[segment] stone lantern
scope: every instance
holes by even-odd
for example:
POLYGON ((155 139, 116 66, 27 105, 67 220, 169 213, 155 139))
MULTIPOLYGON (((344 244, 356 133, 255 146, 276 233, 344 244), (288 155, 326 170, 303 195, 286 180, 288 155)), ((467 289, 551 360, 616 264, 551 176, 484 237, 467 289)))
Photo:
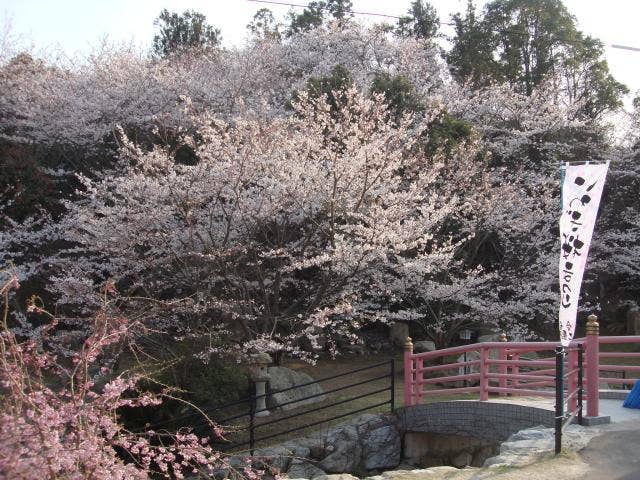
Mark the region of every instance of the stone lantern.
POLYGON ((266 407, 266 383, 269 381, 268 366, 272 361, 271 355, 264 353, 250 355, 250 377, 255 385, 256 405, 256 411, 255 415, 259 417, 271 415, 270 414, 266 407))

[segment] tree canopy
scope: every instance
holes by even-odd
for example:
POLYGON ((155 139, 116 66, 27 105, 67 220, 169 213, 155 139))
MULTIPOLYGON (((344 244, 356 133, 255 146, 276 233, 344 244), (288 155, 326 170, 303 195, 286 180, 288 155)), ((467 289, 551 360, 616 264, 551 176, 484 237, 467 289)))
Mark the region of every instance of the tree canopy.
POLYGON ((603 57, 604 52, 602 43, 580 32, 577 27, 575 17, 569 13, 561 0, 493 0, 485 5, 482 16, 478 17, 473 1, 469 0, 465 15, 454 14, 455 33, 452 48, 447 57, 452 73, 460 80, 470 80, 474 86, 488 85, 494 82, 506 82, 527 95, 531 95, 532 90, 552 74, 562 81, 558 93, 574 100, 578 99, 584 103, 579 114, 591 119, 620 106, 621 96, 627 92, 626 87, 613 78, 603 57))
POLYGON ((221 40, 221 33, 219 29, 208 24, 204 15, 193 10, 187 10, 181 14, 168 12, 165 8, 157 18, 154 23, 158 30, 153 41, 153 51, 156 56, 165 56, 185 48, 200 48, 204 49, 211 48, 218 46, 221 40))
POLYGON ((396 33, 401 36, 411 36, 421 39, 431 39, 437 36, 439 29, 439 18, 434 7, 422 0, 413 0, 407 13, 398 20, 398 24, 396 29, 396 33))
POLYGON ((286 33, 290 36, 296 33, 307 31, 320 26, 328 18, 332 18, 339 22, 346 22, 352 15, 352 0, 320 0, 311 2, 306 6, 300 14, 292 11, 289 15, 289 25, 286 33))

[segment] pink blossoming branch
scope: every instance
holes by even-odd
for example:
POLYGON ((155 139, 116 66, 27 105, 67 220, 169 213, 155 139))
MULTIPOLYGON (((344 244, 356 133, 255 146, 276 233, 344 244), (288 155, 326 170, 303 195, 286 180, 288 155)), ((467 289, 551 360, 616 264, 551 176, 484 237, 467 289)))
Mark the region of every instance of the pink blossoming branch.
MULTIPOLYGON (((232 470, 225 456, 211 447, 207 438, 200 438, 184 428, 173 434, 149 429, 140 433, 134 433, 126 429, 119 420, 118 409, 160 405, 166 392, 153 394, 137 390, 138 375, 115 375, 108 367, 101 367, 101 374, 113 377, 100 389, 91 375, 105 350, 116 343, 126 341, 135 325, 125 317, 112 316, 108 312, 109 296, 116 292, 110 287, 104 290, 105 305, 94 317, 88 336, 70 359, 62 361, 32 340, 21 340, 11 330, 9 324, 9 302, 11 294, 20 287, 17 277, 13 276, 0 287, 3 304, 0 333, 0 478, 143 479, 155 474, 165 478, 183 478, 187 475, 208 477, 215 471, 227 470, 232 477, 258 478, 261 473, 246 466, 243 471, 232 470)), ((52 334, 58 322, 33 298, 28 307, 29 312, 42 314, 48 321, 42 335, 52 334)), ((222 439, 222 429, 209 420, 214 435, 222 439)))

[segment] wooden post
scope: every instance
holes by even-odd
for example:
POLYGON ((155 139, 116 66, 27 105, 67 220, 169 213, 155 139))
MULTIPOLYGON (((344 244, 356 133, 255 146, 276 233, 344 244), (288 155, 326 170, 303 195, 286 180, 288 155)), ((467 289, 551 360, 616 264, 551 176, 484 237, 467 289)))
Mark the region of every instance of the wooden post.
POLYGON ((586 372, 587 410, 587 416, 596 417, 599 415, 599 325, 597 316, 592 314, 588 318, 586 326, 586 372))
POLYGON ((411 406, 414 404, 413 399, 413 350, 413 346, 411 337, 407 337, 404 346, 404 406, 411 406))
POLYGON ((489 349, 485 347, 481 347, 480 356, 480 401, 487 401, 489 397, 488 394, 488 369, 489 349))
POLYGON ((424 395, 423 391, 424 387, 424 373, 420 371, 424 365, 424 359, 417 359, 415 362, 416 373, 415 374, 415 404, 422 404, 422 400, 424 395))

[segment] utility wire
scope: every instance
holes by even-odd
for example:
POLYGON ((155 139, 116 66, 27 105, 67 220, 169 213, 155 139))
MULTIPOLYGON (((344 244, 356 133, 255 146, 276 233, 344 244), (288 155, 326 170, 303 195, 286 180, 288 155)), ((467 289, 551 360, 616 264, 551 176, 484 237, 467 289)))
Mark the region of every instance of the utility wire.
MULTIPOLYGON (((251 2, 270 4, 281 5, 300 8, 309 8, 309 5, 293 3, 273 0, 247 0, 251 2)), ((362 12, 349 10, 349 13, 359 15, 364 15, 377 16, 389 18, 400 19, 401 17, 394 15, 370 12, 362 12)), ((329 10, 329 7, 315 6, 314 8, 321 10, 329 10)))
MULTIPOLYGON (((301 4, 283 1, 273 0, 246 0, 250 2, 288 6, 298 8, 309 8, 310 4, 301 4)), ((379 17, 398 19, 404 18, 402 17, 395 15, 374 12, 354 11, 350 10, 349 13, 356 15, 378 16, 379 17)), ((603 45, 613 48, 626 50, 636 52, 640 52, 640 48, 616 44, 609 45, 603 45)), ((505 30, 501 31, 495 31, 495 33, 505 34, 506 33, 511 33, 521 35, 528 35, 527 33, 514 30, 505 30)), ((571 44, 581 44, 585 41, 564 39, 564 43, 571 44)), ((454 22, 439 21, 439 25, 456 26, 454 22)), ((313 7, 322 10, 329 10, 329 7, 317 5, 313 7)))
POLYGON ((612 48, 627 50, 636 52, 640 52, 640 48, 622 45, 613 44, 609 46, 612 48))

